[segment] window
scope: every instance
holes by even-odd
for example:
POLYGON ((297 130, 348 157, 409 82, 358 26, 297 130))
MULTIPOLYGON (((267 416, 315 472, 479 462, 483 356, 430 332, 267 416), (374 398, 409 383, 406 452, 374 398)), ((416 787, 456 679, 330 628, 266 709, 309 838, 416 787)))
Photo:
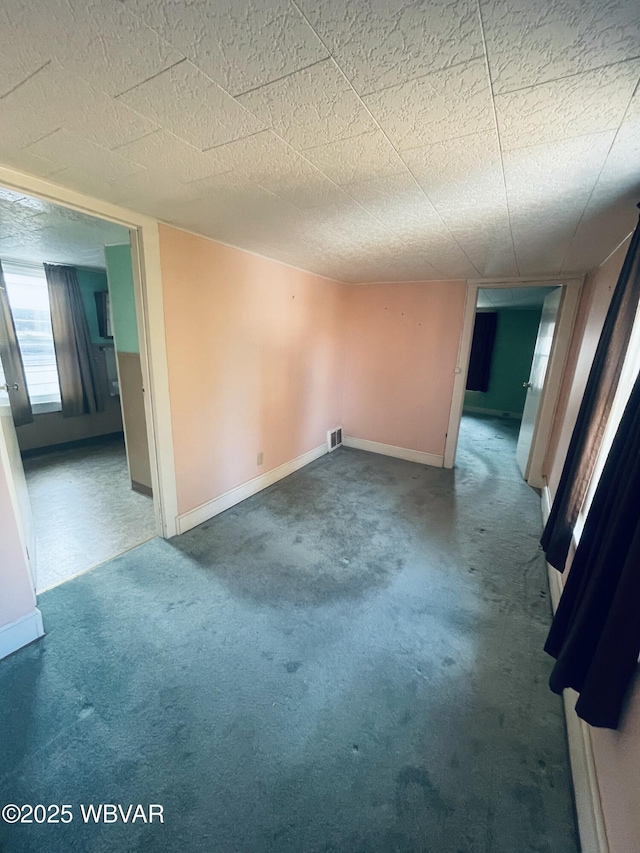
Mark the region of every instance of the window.
POLYGON ((16 329, 16 333, 22 356, 29 395, 34 413, 61 410, 61 400, 58 374, 54 348, 47 283, 43 265, 2 260, 2 264, 8 296, 16 329))

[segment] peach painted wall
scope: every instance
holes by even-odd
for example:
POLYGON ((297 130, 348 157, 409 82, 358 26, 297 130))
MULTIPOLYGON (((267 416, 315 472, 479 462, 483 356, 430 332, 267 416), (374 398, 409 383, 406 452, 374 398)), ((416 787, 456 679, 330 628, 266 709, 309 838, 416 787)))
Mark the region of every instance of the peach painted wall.
POLYGON ((28 568, 20 539, 18 526, 11 500, 4 467, 0 458, 0 628, 32 612, 35 606, 35 598, 32 587, 28 568))
POLYGON ((628 239, 607 261, 604 265, 588 275, 584 284, 577 312, 575 325, 562 384, 548 451, 542 471, 547 477, 551 494, 555 494, 593 359, 608 308, 629 244, 628 239))
POLYGON ((453 388, 454 374, 463 320, 466 283, 461 281, 430 281, 432 282, 375 284, 349 287, 346 294, 347 318, 343 418, 345 435, 443 456, 453 388))
POLYGON ((326 431, 339 423, 341 414, 344 322, 343 297, 346 286, 167 226, 159 226, 169 379, 179 511, 180 515, 326 442, 326 431), (257 466, 257 455, 264 453, 264 465, 257 466))
MULTIPOLYGON (((594 757, 610 853, 629 853, 640 849, 640 682, 634 686, 619 731, 591 728, 594 757)), ((581 301, 570 354, 571 358, 562 391, 561 405, 558 410, 552 438, 556 441, 550 448, 549 484, 552 497, 555 492, 599 337, 609 304, 628 246, 628 240, 605 264, 588 277, 581 301)))

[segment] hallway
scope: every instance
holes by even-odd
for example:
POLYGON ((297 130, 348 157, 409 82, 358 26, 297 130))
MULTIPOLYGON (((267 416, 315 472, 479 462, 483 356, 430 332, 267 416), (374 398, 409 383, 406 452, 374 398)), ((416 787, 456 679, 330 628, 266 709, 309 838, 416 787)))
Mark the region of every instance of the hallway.
POLYGON ((4 661, 0 669, 0 691, 4 697, 6 746, 0 753, 0 798, 4 802, 55 802, 78 803, 161 803, 164 807, 164 825, 2 826, 0 836, 10 852, 77 849, 261 853, 578 853, 561 700, 546 687, 551 664, 542 650, 550 619, 545 563, 537 545, 541 526, 539 499, 498 451, 515 444, 511 422, 464 418, 457 468, 453 472, 343 448, 171 542, 156 539, 39 597, 48 636, 4 661))

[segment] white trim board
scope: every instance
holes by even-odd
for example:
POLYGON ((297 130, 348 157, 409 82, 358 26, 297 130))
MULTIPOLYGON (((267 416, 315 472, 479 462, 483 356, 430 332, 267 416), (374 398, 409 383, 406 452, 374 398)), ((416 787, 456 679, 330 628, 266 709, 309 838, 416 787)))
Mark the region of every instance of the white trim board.
POLYGON ((177 533, 181 534, 212 518, 291 474, 314 461, 327 453, 327 443, 320 445, 283 464, 272 469, 226 492, 210 501, 182 514, 177 517, 177 533))
MULTIPOLYGON (((567 688, 563 694, 563 699, 578 828, 582 853, 609 853, 609 848, 591 738, 591 728, 575 713, 575 706, 578 696, 576 692, 567 688)), ((563 575, 547 563, 548 576, 553 612, 556 612, 563 588, 563 575)), ((551 505, 550 488, 545 484, 541 497, 542 516, 545 524, 549 516, 551 505)))
POLYGON ((421 451, 386 444, 350 436, 343 435, 343 446, 366 451, 435 467, 443 467, 444 460, 442 456, 421 451))
POLYGON ((44 632, 41 611, 35 607, 31 612, 16 620, 0 628, 0 660, 43 636, 44 632))

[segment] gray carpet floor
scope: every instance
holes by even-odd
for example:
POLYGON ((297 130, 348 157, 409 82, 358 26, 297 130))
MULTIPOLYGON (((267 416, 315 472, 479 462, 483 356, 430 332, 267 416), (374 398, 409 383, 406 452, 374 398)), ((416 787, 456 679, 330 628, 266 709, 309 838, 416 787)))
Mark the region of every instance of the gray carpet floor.
POLYGON ((551 618, 544 562, 537 543, 540 532, 539 497, 521 481, 514 463, 514 424, 494 419, 464 418, 457 470, 445 471, 343 448, 170 543, 156 539, 39 597, 48 636, 1 662, 0 802, 73 804, 74 821, 68 825, 0 825, 0 849, 9 853, 28 851, 173 851, 221 853, 578 853, 561 701, 546 686, 551 663, 541 650, 551 618), (79 803, 163 804, 164 824, 83 825, 79 803))
POLYGON ((40 592, 154 537, 155 525, 153 502, 151 498, 133 491, 128 472, 124 439, 107 439, 102 443, 61 450, 54 450, 27 457, 24 464, 36 535, 37 563, 37 588, 40 592))

